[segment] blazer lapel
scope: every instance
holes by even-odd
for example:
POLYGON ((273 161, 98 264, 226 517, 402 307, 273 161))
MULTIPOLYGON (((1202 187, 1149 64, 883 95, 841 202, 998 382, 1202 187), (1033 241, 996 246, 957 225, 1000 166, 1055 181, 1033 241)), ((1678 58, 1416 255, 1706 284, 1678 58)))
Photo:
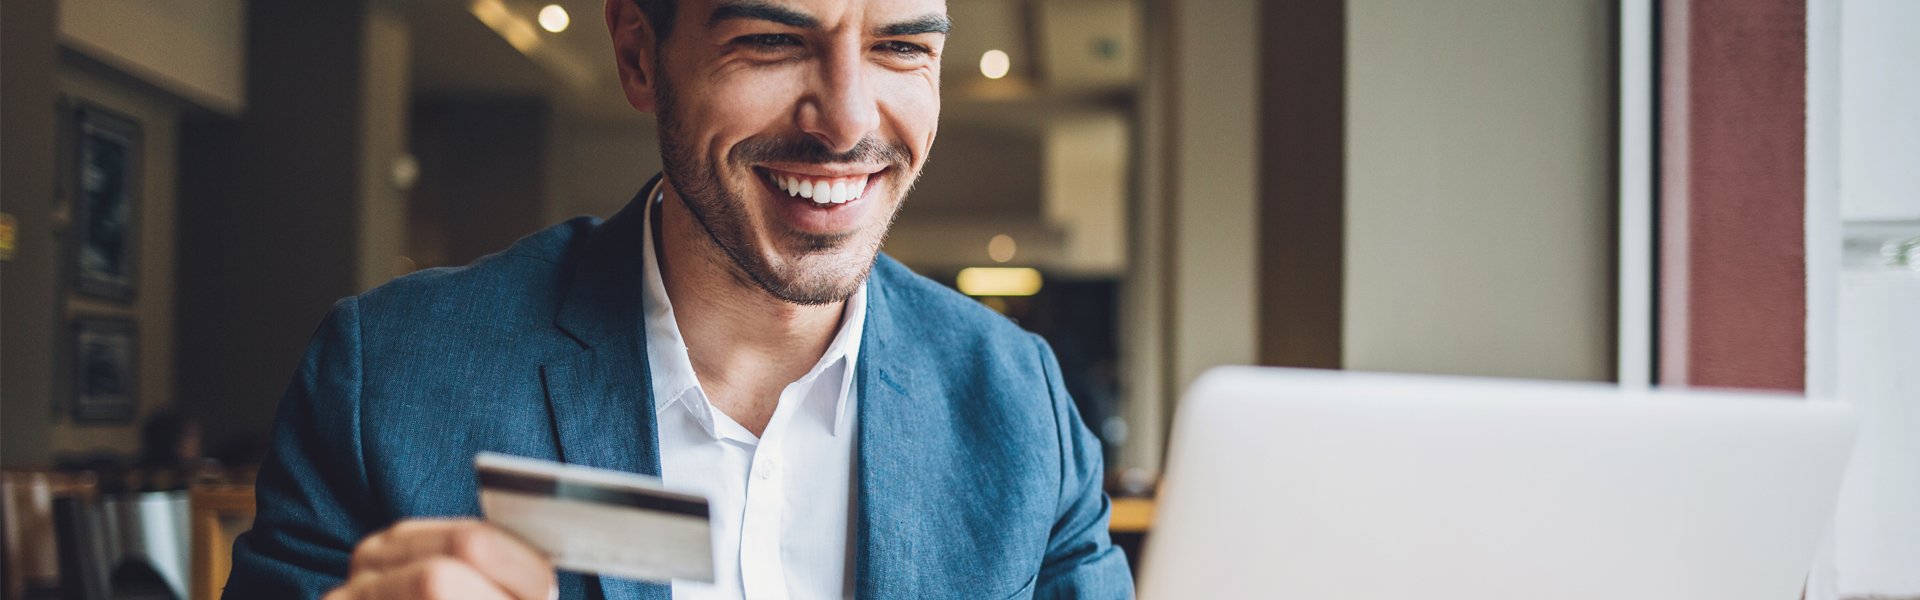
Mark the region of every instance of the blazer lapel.
POLYGON ((1002 537, 999 529, 1019 525, 1012 515, 1022 508, 1019 494, 993 492, 1015 482, 983 480, 1002 477, 1000 453, 980 451, 989 445, 1006 443, 981 430, 982 423, 966 422, 954 405, 985 392, 977 389, 950 389, 939 373, 950 372, 960 360, 933 340, 917 339, 919 309, 899 292, 910 272, 882 255, 869 280, 868 318, 860 356, 856 488, 857 514, 854 527, 856 595, 863 598, 930 597, 974 597, 1008 585, 1023 557, 1000 551, 1016 547, 980 538, 1002 537))
MULTIPOLYGON (((657 175, 626 208, 596 229, 586 241, 555 324, 582 344, 582 352, 542 366, 541 371, 552 413, 562 462, 657 476, 660 472, 659 448, 645 344, 642 298, 641 231, 647 196, 659 179, 657 175)), ((562 574, 562 595, 583 598, 596 582, 609 600, 668 600, 669 586, 615 578, 595 578, 562 574)))
POLYGON ((913 485, 919 469, 913 459, 929 449, 914 443, 913 420, 927 416, 924 408, 917 411, 900 378, 913 372, 903 367, 905 347, 898 347, 891 338, 894 331, 887 287, 877 277, 869 280, 869 306, 857 374, 859 401, 855 503, 858 508, 855 529, 855 597, 862 598, 911 597, 927 574, 918 569, 937 569, 938 565, 916 565, 914 547, 925 542, 917 534, 926 522, 901 495, 913 485))

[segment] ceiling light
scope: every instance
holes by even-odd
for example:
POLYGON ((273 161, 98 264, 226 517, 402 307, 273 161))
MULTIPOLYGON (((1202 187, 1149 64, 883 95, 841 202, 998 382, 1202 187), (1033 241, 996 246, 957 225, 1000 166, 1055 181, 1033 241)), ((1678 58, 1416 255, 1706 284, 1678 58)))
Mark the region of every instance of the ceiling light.
POLYGON ((975 267, 962 269, 957 275, 956 286, 962 293, 972 296, 1032 296, 1041 289, 1043 281, 1039 271, 1031 268, 1003 268, 975 267))
POLYGON ((986 51, 982 56, 980 62, 980 68, 983 75, 990 79, 999 79, 1004 77, 1010 72, 1010 58, 1006 52, 995 49, 986 51))
POLYGON ((530 56, 540 48, 542 41, 534 24, 508 7, 500 0, 474 0, 469 6, 469 12, 520 52, 530 56))
POLYGON ((542 28, 553 33, 560 33, 567 29, 570 24, 570 16, 564 8, 556 4, 549 4, 541 9, 538 14, 538 21, 542 28))
POLYGON ((991 238, 987 247, 989 257, 994 261, 1000 263, 1010 262, 1015 256, 1017 249, 1017 244, 1011 236, 1004 234, 1000 234, 991 238))

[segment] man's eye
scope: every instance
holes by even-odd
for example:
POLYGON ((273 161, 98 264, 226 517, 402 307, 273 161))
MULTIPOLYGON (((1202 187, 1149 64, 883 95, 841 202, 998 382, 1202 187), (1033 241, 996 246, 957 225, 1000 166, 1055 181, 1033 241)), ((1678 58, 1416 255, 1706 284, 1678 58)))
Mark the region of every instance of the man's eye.
POLYGON ((784 34, 757 34, 736 38, 734 42, 755 49, 778 49, 799 45, 799 40, 792 35, 784 34))
POLYGON ((897 41, 892 41, 881 44, 880 49, 884 51, 898 55, 902 57, 917 57, 931 53, 929 48, 921 45, 897 41))

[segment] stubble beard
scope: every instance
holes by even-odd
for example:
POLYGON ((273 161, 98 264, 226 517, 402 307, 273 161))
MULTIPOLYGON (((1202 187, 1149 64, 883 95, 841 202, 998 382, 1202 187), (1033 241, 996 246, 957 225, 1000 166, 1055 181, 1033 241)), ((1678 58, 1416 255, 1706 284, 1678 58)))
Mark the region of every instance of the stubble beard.
MULTIPOLYGON (((861 231, 832 234, 817 234, 780 228, 772 233, 776 243, 794 252, 784 264, 772 264, 755 240, 745 207, 750 200, 747 193, 730 188, 717 169, 686 141, 685 120, 662 68, 654 70, 662 76, 657 80, 658 121, 663 170, 680 198, 713 244, 727 257, 732 277, 749 283, 775 298, 792 304, 813 306, 837 303, 850 297, 864 284, 901 206, 908 185, 890 189, 895 196, 893 208, 877 235, 861 241, 861 231)), ((904 147, 888 147, 866 139, 849 153, 835 154, 809 135, 786 140, 746 140, 730 153, 729 160, 743 169, 757 161, 773 158, 795 162, 823 162, 856 158, 880 159, 894 166, 889 172, 909 173, 904 147)))

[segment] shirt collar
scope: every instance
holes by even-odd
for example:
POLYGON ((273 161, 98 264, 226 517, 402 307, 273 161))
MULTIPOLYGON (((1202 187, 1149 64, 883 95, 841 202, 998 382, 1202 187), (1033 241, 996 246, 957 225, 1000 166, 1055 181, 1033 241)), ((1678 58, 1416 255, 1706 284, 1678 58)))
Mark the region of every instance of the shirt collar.
MULTIPOLYGON (((663 200, 664 187, 658 184, 645 195, 647 204, 641 229, 643 233, 643 300, 649 371, 652 375, 655 409, 659 413, 676 403, 684 403, 710 437, 716 434, 712 406, 701 389, 663 281, 653 239, 652 208, 663 200)), ((854 391, 854 377, 863 334, 867 305, 867 286, 865 282, 846 301, 840 326, 825 352, 809 371, 797 381, 807 385, 817 385, 819 378, 832 374, 835 379, 833 436, 845 432, 849 400, 854 391)))

